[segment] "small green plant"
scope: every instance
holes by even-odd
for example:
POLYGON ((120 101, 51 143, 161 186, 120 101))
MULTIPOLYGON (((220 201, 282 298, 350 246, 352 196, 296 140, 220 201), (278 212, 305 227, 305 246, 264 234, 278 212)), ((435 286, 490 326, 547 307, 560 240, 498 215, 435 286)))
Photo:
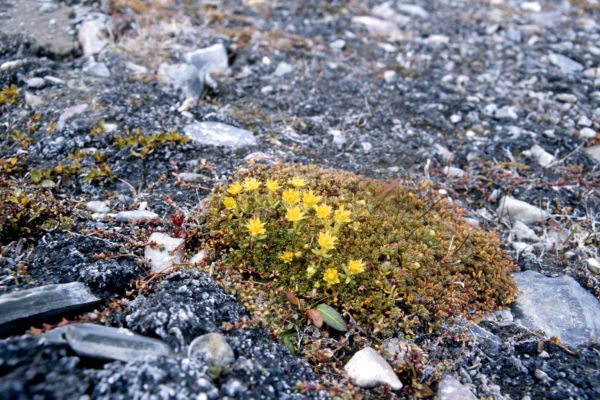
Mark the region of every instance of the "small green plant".
POLYGON ((54 229, 67 227, 72 224, 70 217, 72 208, 67 201, 56 198, 49 190, 38 187, 29 187, 15 181, 0 178, 0 214, 0 243, 5 243, 25 237, 35 237, 54 229))
POLYGON ((166 144, 171 143, 181 144, 186 142, 190 139, 174 131, 165 133, 166 132, 157 132, 147 135, 143 134, 140 129, 135 129, 134 131, 126 135, 116 134, 114 136, 114 145, 119 148, 130 148, 131 155, 142 159, 154 152, 155 149, 166 144))
MULTIPOLYGON (((511 261, 502 251, 496 236, 464 222, 463 210, 438 197, 425 182, 414 184, 386 183, 343 172, 329 171, 310 166, 280 165, 272 168, 257 167, 249 172, 238 173, 230 184, 219 188, 208 198, 206 212, 202 217, 207 247, 223 264, 221 273, 233 282, 231 289, 277 333, 290 331, 290 307, 303 310, 306 321, 321 322, 313 310, 321 304, 320 314, 331 309, 352 317, 369 336, 410 335, 420 332, 433 332, 450 318, 458 316, 472 318, 511 302, 515 289, 510 277, 511 261)), ((338 319, 330 316, 331 325, 338 319)))

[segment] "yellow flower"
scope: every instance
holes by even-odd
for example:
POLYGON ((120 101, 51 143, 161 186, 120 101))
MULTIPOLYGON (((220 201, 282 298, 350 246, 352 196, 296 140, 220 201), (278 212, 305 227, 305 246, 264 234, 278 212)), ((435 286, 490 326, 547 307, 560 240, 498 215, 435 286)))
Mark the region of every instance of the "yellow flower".
POLYGON ((323 275, 323 281, 325 281, 328 285, 339 284, 340 282, 339 276, 337 270, 332 268, 327 268, 329 269, 326 269, 323 275))
POLYGON ((238 194, 242 191, 242 186, 239 182, 235 182, 227 188, 227 192, 234 196, 238 194))
POLYGON ((310 208, 316 206, 319 201, 321 200, 321 196, 316 196, 311 190, 303 194, 303 202, 305 207, 310 208))
POLYGON ((223 203, 228 210, 232 210, 236 208, 237 206, 237 204, 234 198, 227 196, 226 196, 223 201, 223 203))
POLYGON ((294 177, 288 181, 291 185, 297 188, 298 188, 302 187, 306 185, 306 180, 300 177, 294 177))
POLYGON ((243 183, 244 189, 245 191, 249 192, 255 190, 259 188, 261 184, 256 178, 246 178, 243 183))
POLYGON ((338 223, 344 223, 349 222, 351 221, 350 216, 351 218, 351 211, 347 210, 345 210, 344 205, 341 205, 335 212, 334 217, 334 221, 338 223))
POLYGON ((328 217, 332 210, 331 206, 329 206, 325 204, 320 204, 322 205, 317 205, 314 207, 316 212, 317 217, 321 219, 324 219, 328 217))
POLYGON ((300 192, 297 191, 293 189, 287 189, 289 190, 285 190, 282 194, 282 199, 285 203, 289 205, 293 205, 297 204, 300 200, 300 192))
POLYGON ((290 222, 296 222, 301 220, 304 216, 304 214, 300 208, 301 207, 292 207, 287 210, 285 219, 290 222))
POLYGON ((364 272, 364 264, 362 260, 350 260, 348 263, 348 271, 350 275, 355 275, 364 272))
POLYGON ((251 236, 256 236, 264 234, 266 231, 264 227, 264 223, 261 222, 259 217, 254 217, 251 219, 247 221, 246 227, 248 230, 251 236))
POLYGON ((271 192, 276 192, 280 187, 280 185, 275 181, 270 179, 266 181, 266 186, 268 191, 271 192))
POLYGON ((280 253, 279 259, 283 261, 285 264, 289 264, 294 258, 294 253, 290 251, 286 251, 281 254, 280 253))
POLYGON ((330 250, 334 249, 336 241, 337 241, 337 237, 332 235, 329 231, 321 231, 320 233, 319 231, 318 242, 319 246, 324 250, 330 250))
POLYGON ((314 265, 315 264, 312 264, 308 266, 306 271, 309 278, 313 276, 317 271, 314 265))

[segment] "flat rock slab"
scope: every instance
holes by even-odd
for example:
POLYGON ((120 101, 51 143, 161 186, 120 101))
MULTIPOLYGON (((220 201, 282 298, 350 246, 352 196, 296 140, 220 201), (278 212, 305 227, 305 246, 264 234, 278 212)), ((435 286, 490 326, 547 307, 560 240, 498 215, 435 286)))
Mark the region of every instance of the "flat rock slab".
POLYGON ((67 326, 65 331, 64 336, 68 344, 74 351, 80 355, 98 359, 128 361, 145 358, 155 358, 163 355, 167 356, 172 354, 171 348, 166 344, 159 340, 135 334, 127 329, 109 327, 87 323, 67 326))
POLYGON ((18 333, 27 328, 38 323, 47 322, 60 316, 64 316, 89 309, 100 302, 99 298, 95 297, 87 286, 79 282, 49 285, 20 291, 0 296, 0 336, 4 337, 18 333))
POLYGON ((57 7, 44 9, 39 1, 31 0, 12 0, 7 3, 5 15, 0 15, 0 32, 10 35, 21 35, 32 46, 32 50, 61 57, 71 54, 78 47, 75 38, 69 32, 71 28, 69 15, 72 13, 72 9, 60 3, 56 3, 57 7))
POLYGON ((573 278, 566 276, 554 278, 549 278, 532 270, 513 274, 518 290, 518 295, 516 307, 523 317, 521 322, 528 328, 542 331, 549 337, 555 336, 559 337, 562 343, 571 346, 583 345, 591 340, 600 338, 600 304, 596 298, 580 286, 573 278))
POLYGON ((208 145, 229 147, 233 149, 256 145, 256 139, 253 135, 252 132, 229 125, 220 122, 210 121, 196 122, 186 126, 184 129, 185 134, 194 141, 201 144, 208 145))

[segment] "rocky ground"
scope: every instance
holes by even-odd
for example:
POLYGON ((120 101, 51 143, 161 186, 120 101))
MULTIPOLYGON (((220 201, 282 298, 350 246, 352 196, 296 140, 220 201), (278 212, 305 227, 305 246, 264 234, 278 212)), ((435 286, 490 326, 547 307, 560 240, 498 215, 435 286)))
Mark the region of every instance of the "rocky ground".
POLYGON ((186 252, 179 261, 191 267, 198 260, 195 215, 211 188, 247 162, 298 162, 348 170, 380 179, 429 179, 442 194, 466 209, 471 222, 497 232, 520 271, 514 275, 520 292, 511 310, 499 310, 484 321, 451 325, 440 335, 414 338, 428 360, 418 381, 430 389, 419 394, 447 399, 596 399, 600 397, 600 272, 598 248, 600 164, 600 6, 597 0, 381 1, 274 1, 8 0, 0 3, 0 157, 2 216, 0 275, 0 378, 0 398, 280 398, 345 396, 414 398, 409 381, 396 393, 379 388, 355 392, 343 373, 325 384, 319 371, 249 321, 251 317, 235 297, 197 268, 172 269, 156 275, 143 257, 151 233, 165 232, 186 252))

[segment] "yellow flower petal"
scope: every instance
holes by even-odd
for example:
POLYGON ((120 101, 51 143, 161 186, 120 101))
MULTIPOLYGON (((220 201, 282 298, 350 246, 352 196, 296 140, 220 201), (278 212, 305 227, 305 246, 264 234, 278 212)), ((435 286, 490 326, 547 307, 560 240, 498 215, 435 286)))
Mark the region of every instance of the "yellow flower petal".
POLYGON ((251 236, 256 236, 264 234, 266 230, 264 227, 265 223, 261 222, 259 217, 253 217, 253 218, 249 220, 246 224, 246 228, 247 228, 251 236))
POLYGON ((329 268, 324 271, 323 277, 323 281, 324 281, 329 285, 338 284, 341 282, 340 281, 337 269, 329 268))
POLYGON ((242 185, 238 182, 236 182, 232 184, 227 188, 227 192, 234 196, 238 194, 242 191, 242 185))

